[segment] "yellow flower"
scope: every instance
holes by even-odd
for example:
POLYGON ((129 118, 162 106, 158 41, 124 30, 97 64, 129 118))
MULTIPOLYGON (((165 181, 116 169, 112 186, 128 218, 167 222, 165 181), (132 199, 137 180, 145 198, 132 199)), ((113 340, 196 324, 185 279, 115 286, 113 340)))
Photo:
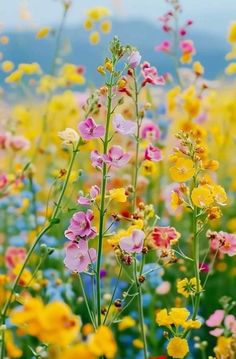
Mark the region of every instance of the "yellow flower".
POLYGON ((9 42, 9 38, 6 36, 1 36, 0 41, 1 44, 3 45, 7 45, 9 42))
POLYGON ((88 344, 91 351, 91 352, 97 356, 105 356, 109 359, 111 359, 115 357, 117 349, 117 346, 115 341, 111 330, 106 326, 102 325, 97 330, 91 338, 88 344))
POLYGON ((89 40, 92 45, 95 45, 99 43, 100 41, 100 36, 99 32, 95 31, 91 33, 89 37, 89 40))
POLYGON ((111 30, 111 22, 108 20, 106 20, 102 22, 100 26, 101 27, 101 31, 104 33, 109 33, 111 30))
POLYGON ((171 308, 170 312, 169 313, 170 318, 173 324, 177 326, 181 325, 182 327, 185 322, 186 322, 188 318, 190 313, 189 312, 186 308, 171 308))
MULTIPOLYGON (((190 294, 193 294, 197 292, 197 282, 195 277, 190 279, 185 278, 182 280, 178 280, 177 285, 177 291, 180 295, 181 294, 187 298, 188 298, 190 294)), ((201 291, 202 289, 201 284, 199 290, 201 291)))
POLYGON ((76 65, 67 63, 69 64, 65 64, 61 69, 60 74, 61 78, 61 85, 66 85, 77 84, 82 85, 85 83, 85 79, 83 75, 79 71, 78 73, 78 68, 76 65))
POLYGON ((193 189, 193 190, 191 194, 191 198, 194 205, 201 208, 208 207, 212 204, 213 204, 214 200, 212 193, 209 187, 210 186, 204 185, 193 189))
POLYGON ((175 212, 178 208, 183 202, 180 197, 178 193, 174 191, 172 191, 171 194, 171 207, 175 212))
POLYGON ((1 66, 3 71, 6 72, 10 72, 12 71, 14 67, 14 63, 11 61, 4 61, 1 66))
MULTIPOLYGON (((19 284, 23 286, 28 286, 32 279, 32 275, 30 271, 28 269, 24 269, 24 270, 21 276, 19 284)), ((14 269, 13 269, 12 273, 16 276, 18 275, 22 267, 22 265, 20 262, 19 265, 18 263, 14 269)))
POLYGON ((173 358, 180 358, 178 359, 184 358, 189 351, 189 348, 187 340, 177 337, 173 337, 169 342, 167 348, 167 354, 173 358))
POLYGON ((5 337, 6 343, 6 347, 7 355, 8 357, 13 359, 14 358, 18 358, 22 357, 23 353, 21 349, 17 347, 13 340, 13 336, 12 332, 8 331, 6 331, 5 337))
POLYGON ((93 22, 89 19, 88 18, 86 19, 85 20, 83 25, 86 30, 91 30, 93 26, 93 22))
POLYGON ((236 21, 233 21, 230 25, 228 34, 227 38, 228 42, 233 43, 235 43, 236 41, 236 21))
POLYGON ((18 70, 16 70, 10 74, 5 80, 7 83, 15 83, 20 81, 23 75, 22 71, 18 70))
POLYGON ((50 28, 48 27, 43 27, 40 29, 39 30, 36 35, 36 38, 39 39, 45 38, 49 33, 50 32, 50 28))
POLYGON ((109 191, 109 199, 111 200, 115 200, 115 201, 123 203, 127 201, 127 197, 125 192, 125 188, 116 188, 109 191))
POLYGON ((202 323, 200 321, 196 320, 188 320, 187 322, 183 324, 183 327, 186 329, 199 329, 201 327, 202 323))
POLYGON ((167 326, 173 324, 173 320, 168 313, 166 309, 161 309, 163 310, 158 311, 156 315, 156 323, 160 326, 167 326))
POLYGON ((194 166, 194 162, 190 159, 186 159, 186 158, 181 157, 177 159, 174 165, 170 169, 170 174, 173 180, 177 182, 184 182, 192 178, 195 172, 194 166))
POLYGON ((211 185, 212 194, 215 201, 218 205, 222 205, 222 206, 227 204, 227 195, 223 187, 219 185, 213 185, 212 187, 211 185))
POLYGON ((227 75, 232 75, 236 73, 236 63, 234 62, 235 63, 231 63, 226 67, 225 72, 227 75))
POLYGON ((215 348, 214 347, 214 351, 219 357, 220 358, 228 358, 230 357, 232 337, 227 337, 221 336, 217 338, 217 344, 215 348))
POLYGON ((110 15, 110 14, 109 10, 105 7, 99 6, 95 7, 94 7, 88 10, 87 14, 88 18, 89 18, 94 21, 98 21, 102 18, 110 15))
POLYGON ((40 65, 37 63, 23 63, 18 66, 19 71, 20 71, 24 74, 28 75, 39 74, 41 71, 40 65))
POLYGON ((120 331, 125 330, 131 327, 134 327, 136 324, 135 320, 130 316, 124 316, 120 322, 119 321, 118 327, 120 331))
POLYGON ((149 160, 146 160, 142 162, 141 169, 140 171, 143 176, 151 176, 151 177, 157 174, 158 170, 157 163, 154 162, 149 160))
POLYGON ((74 345, 70 348, 69 348, 62 352, 58 359, 73 359, 77 358, 84 359, 96 359, 96 356, 91 353, 86 344, 82 343, 74 345))
POLYGON ((138 339, 134 339, 133 342, 132 342, 135 347, 139 349, 143 349, 144 345, 143 346, 143 341, 137 338, 138 339))
POLYGON ((200 76, 204 74, 204 68, 200 62, 197 61, 193 63, 193 70, 197 76, 200 76))

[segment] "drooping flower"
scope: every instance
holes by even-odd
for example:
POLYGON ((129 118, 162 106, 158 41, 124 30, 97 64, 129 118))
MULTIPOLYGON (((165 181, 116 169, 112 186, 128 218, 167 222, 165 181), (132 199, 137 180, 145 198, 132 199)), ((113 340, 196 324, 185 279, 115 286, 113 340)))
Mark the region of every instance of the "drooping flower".
POLYGON ((78 239, 79 238, 84 238, 88 239, 93 238, 96 236, 96 228, 92 227, 92 223, 91 223, 94 217, 93 213, 91 210, 87 210, 87 212, 86 213, 81 211, 74 213, 74 214, 70 222, 70 224, 68 228, 65 232, 65 236, 70 240, 74 241, 78 239))
POLYGON ((131 135, 136 133, 136 128, 137 126, 135 122, 129 120, 125 120, 121 114, 116 114, 118 115, 114 116, 112 123, 115 130, 117 132, 124 135, 131 135))
POLYGON ((105 129, 103 125, 100 125, 96 124, 96 123, 92 117, 90 117, 83 121, 78 125, 78 128, 82 138, 89 140, 90 139, 94 139, 98 138, 103 137, 105 133, 105 129))
POLYGON ((59 137, 64 141, 62 142, 66 144, 67 145, 72 144, 78 142, 79 138, 79 136, 77 132, 74 129, 70 128, 66 128, 65 130, 58 133, 59 137))
POLYGON ((128 162, 130 158, 130 156, 129 154, 124 152, 122 148, 120 146, 114 145, 109 150, 107 155, 103 155, 103 159, 106 164, 119 168, 125 166, 128 162))
POLYGON ((157 147, 154 146, 150 144, 145 150, 145 152, 144 156, 145 160, 150 160, 156 162, 160 161, 162 159, 161 150, 157 147))
POLYGON ((145 235, 145 233, 141 230, 137 229, 133 231, 130 236, 121 238, 119 244, 121 249, 127 252, 128 253, 139 253, 142 251, 145 235))
POLYGON ((78 242, 80 243, 72 242, 67 245, 66 252, 66 256, 64 262, 66 267, 71 271, 80 273, 88 269, 89 264, 90 264, 96 261, 96 250, 93 248, 88 249, 88 241, 82 239, 78 242))
POLYGON ((154 244, 157 248, 164 249, 169 248, 171 244, 177 241, 180 237, 180 233, 178 233, 174 227, 165 227, 155 226, 152 233, 152 239, 154 244))
POLYGON ((130 55, 127 60, 127 62, 130 68, 134 69, 135 68, 140 65, 141 60, 141 56, 139 52, 137 51, 132 51, 130 55))

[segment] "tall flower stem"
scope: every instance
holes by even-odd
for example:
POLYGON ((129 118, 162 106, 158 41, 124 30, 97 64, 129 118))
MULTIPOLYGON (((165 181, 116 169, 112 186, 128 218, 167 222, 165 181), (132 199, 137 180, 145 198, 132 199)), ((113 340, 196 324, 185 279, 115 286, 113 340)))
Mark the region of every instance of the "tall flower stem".
POLYGON ((193 316, 193 320, 195 320, 198 313, 200 301, 200 296, 201 288, 200 279, 199 260, 199 238, 197 226, 197 219, 198 211, 196 206, 194 206, 193 215, 193 253, 194 265, 194 269, 196 281, 196 292, 194 306, 193 316))
MULTIPOLYGON (((101 287, 100 274, 103 246, 104 224, 106 210, 105 205, 105 201, 107 182, 107 165, 103 162, 102 173, 101 196, 100 214, 99 223, 98 245, 97 252, 96 280, 97 298, 97 323, 99 327, 102 323, 101 314, 101 287)), ((112 62, 113 66, 107 86, 108 86, 107 102, 107 106, 106 125, 105 136, 103 144, 103 154, 107 154, 108 147, 109 141, 109 133, 110 123, 112 112, 112 93, 114 77, 114 69, 116 61, 114 57, 112 62)))
POLYGON ((2 338, 1 343, 1 354, 0 359, 4 359, 5 353, 5 335, 4 333, 5 329, 5 325, 7 312, 10 306, 15 293, 15 291, 20 281, 22 275, 36 247, 40 241, 43 236, 55 225, 59 223, 57 216, 60 210, 62 201, 70 178, 71 172, 81 143, 79 140, 78 142, 73 150, 66 177, 55 207, 51 218, 48 224, 40 231, 31 247, 28 252, 20 271, 15 279, 8 298, 5 304, 1 313, 2 338))

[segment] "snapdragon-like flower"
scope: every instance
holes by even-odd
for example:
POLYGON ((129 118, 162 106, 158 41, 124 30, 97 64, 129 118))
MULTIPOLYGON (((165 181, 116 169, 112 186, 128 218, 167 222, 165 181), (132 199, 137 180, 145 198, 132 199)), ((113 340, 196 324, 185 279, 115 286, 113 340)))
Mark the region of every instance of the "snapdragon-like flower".
POLYGON ((130 236, 121 238, 119 245, 121 249, 128 253, 138 253, 142 252, 145 235, 145 233, 141 230, 137 229, 133 231, 130 236))
POLYGON ((140 131, 141 138, 149 140, 151 142, 159 140, 161 136, 161 132, 159 126, 153 123, 152 121, 144 119, 142 122, 141 128, 140 131))
POLYGON ((78 128, 82 138, 85 139, 89 140, 90 139, 94 139, 98 138, 103 137, 105 133, 105 129, 103 125, 99 125, 97 124, 96 123, 92 117, 90 117, 86 119, 87 120, 81 122, 78 126, 78 128))
POLYGON ((97 185, 93 185, 95 186, 92 186, 89 193, 89 197, 79 196, 78 201, 79 204, 84 205, 90 205, 96 198, 100 193, 100 189, 97 185))
POLYGON ((150 144, 146 149, 145 152, 144 156, 145 160, 150 160, 156 162, 160 161, 162 159, 161 150, 157 147, 154 146, 150 144))
POLYGON ((142 87, 143 87, 147 84, 158 85, 163 85, 165 84, 165 80, 163 76, 159 76, 158 73, 157 69, 153 66, 149 66, 151 65, 147 62, 144 62, 141 66, 141 72, 144 79, 142 83, 142 87))
POLYGON ((137 67, 137 65, 138 67, 141 61, 141 56, 139 52, 137 51, 132 51, 130 55, 127 60, 129 67, 133 69, 137 67))
POLYGON ((119 168, 125 166, 128 162, 130 158, 130 156, 129 154, 124 152, 122 148, 119 146, 114 145, 109 149, 108 154, 103 156, 103 159, 106 164, 119 168))
POLYGON ((92 166, 100 170, 102 169, 103 161, 103 157, 97 150, 93 150, 92 152, 91 150, 91 154, 90 157, 92 162, 92 166))
POLYGON ((117 114, 119 115, 114 116, 112 123, 115 130, 117 132, 124 135, 131 135, 136 133, 136 130, 137 126, 135 122, 129 120, 125 120, 121 114, 117 114))
POLYGON ((224 254, 229 254, 227 255, 232 256, 236 255, 236 234, 233 234, 222 231, 218 232, 213 232, 209 230, 207 233, 207 236, 210 240, 210 246, 213 251, 219 251, 219 253, 224 254))
POLYGON ((80 273, 88 269, 89 264, 90 264, 96 261, 96 250, 93 248, 88 249, 88 242, 82 239, 78 242, 80 243, 73 242, 69 243, 66 249, 66 256, 64 262, 65 266, 71 271, 80 273))
POLYGON ((87 212, 86 213, 81 211, 74 213, 74 214, 70 222, 70 224, 67 230, 65 231, 65 235, 69 240, 74 241, 80 238, 88 239, 93 238, 96 236, 96 228, 92 226, 92 221, 94 217, 93 213, 91 210, 87 210, 87 212))

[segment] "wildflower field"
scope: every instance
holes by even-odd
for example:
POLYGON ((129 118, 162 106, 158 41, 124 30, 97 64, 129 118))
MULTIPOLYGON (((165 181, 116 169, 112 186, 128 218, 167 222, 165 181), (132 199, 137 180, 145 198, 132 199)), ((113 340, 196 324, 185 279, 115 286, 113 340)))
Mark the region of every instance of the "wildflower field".
POLYGON ((13 61, 8 50, 12 38, 1 26, 0 35, 0 74, 1 78, 0 99, 0 359, 14 358, 31 359, 160 359, 169 358, 236 359, 236 81, 236 20, 228 24, 224 36, 228 51, 223 58, 225 65, 214 79, 209 79, 196 45, 190 36, 195 21, 185 17, 185 12, 178 0, 159 0, 166 5, 167 12, 155 16, 163 37, 152 44, 155 61, 151 64, 135 43, 126 43, 112 32, 113 13, 102 5, 88 8, 83 19, 83 25, 91 55, 86 58, 90 61, 95 47, 103 40, 106 44, 106 51, 101 62, 95 55, 94 82, 85 62, 68 63, 65 31, 68 14, 73 10, 73 0, 58 0, 55 5, 62 12, 57 26, 33 28, 38 55, 47 40, 54 56, 44 57, 45 67, 39 62, 13 61), (163 55, 172 65, 172 72, 160 70, 158 63, 163 55))

